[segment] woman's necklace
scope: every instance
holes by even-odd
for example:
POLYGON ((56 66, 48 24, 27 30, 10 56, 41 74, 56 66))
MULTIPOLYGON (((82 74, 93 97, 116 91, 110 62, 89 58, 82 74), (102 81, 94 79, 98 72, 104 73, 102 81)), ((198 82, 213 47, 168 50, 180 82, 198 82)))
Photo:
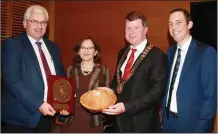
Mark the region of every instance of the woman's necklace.
POLYGON ((94 67, 94 62, 91 67, 85 67, 82 61, 81 63, 81 71, 83 75, 89 75, 92 71, 94 67))
POLYGON ((87 75, 88 75, 93 71, 85 71, 81 70, 82 74, 87 75))

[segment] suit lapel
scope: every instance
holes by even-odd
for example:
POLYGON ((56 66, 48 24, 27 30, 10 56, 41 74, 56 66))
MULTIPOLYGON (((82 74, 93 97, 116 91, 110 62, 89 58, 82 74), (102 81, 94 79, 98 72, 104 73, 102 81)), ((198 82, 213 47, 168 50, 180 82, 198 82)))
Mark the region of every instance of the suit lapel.
MULTIPOLYGON (((169 59, 170 70, 172 70, 173 63, 176 52, 177 48, 177 45, 175 45, 172 50, 172 54, 171 52, 169 59)), ((170 74, 172 72, 169 72, 169 76, 170 74)))
POLYGON ((130 51, 130 47, 127 47, 121 54, 119 61, 122 59, 121 57, 125 56, 123 62, 122 60, 121 65, 119 69, 119 73, 120 77, 122 77, 122 73, 121 68, 123 65, 123 64, 125 61, 127 57, 129 51, 130 51), (128 52, 127 51, 126 55, 124 55, 127 50, 128 52))
MULTIPOLYGON (((128 51, 127 54, 125 56, 124 60, 121 62, 121 67, 119 68, 119 73, 121 78, 122 77, 122 71, 121 71, 121 68, 125 60, 127 60, 126 58, 127 58, 128 52, 130 51, 130 46, 126 48, 128 48, 123 51, 123 53, 121 54, 121 58, 125 54, 126 51, 128 51)), ((147 48, 150 44, 148 41, 145 48, 143 49, 143 52, 137 58, 133 64, 132 67, 135 66, 136 63, 137 63, 138 60, 140 60, 140 58, 145 50, 145 49, 147 49, 147 48)), ((143 60, 144 61, 146 59, 147 56, 146 57, 144 57, 144 59, 139 63, 139 67, 143 60)), ((138 66, 136 67, 136 70, 138 66)), ((149 55, 149 52, 148 52, 149 55)), ((128 62, 128 61, 127 61, 128 62)), ((125 70, 125 69, 124 70, 125 70)))
POLYGON ((53 61, 55 71, 57 76, 60 72, 57 71, 60 70, 56 68, 58 67, 54 65, 56 65, 58 65, 57 61, 55 57, 56 53, 56 51, 54 51, 54 44, 51 44, 48 40, 47 38, 43 38, 43 40, 46 46, 51 57, 52 63, 53 61))
MULTIPOLYGON (((143 50, 143 51, 137 58, 132 66, 133 67, 137 62, 140 58, 145 50, 146 48, 147 50, 147 48, 150 44, 151 43, 147 42, 146 46, 143 50)), ((143 58, 145 59, 141 60, 144 61, 145 60, 147 56, 143 58)), ((149 53, 149 52, 148 51, 148 53, 149 53)), ((139 62, 139 64, 140 64, 140 63, 139 62)))
POLYGON ((196 45, 195 39, 194 41, 193 38, 188 49, 188 51, 185 58, 185 61, 184 61, 181 73, 180 79, 182 79, 183 76, 187 69, 190 64, 190 62, 194 54, 195 49, 196 45))
POLYGON ((34 50, 32 45, 26 34, 27 33, 23 33, 22 38, 23 38, 22 42, 23 40, 22 44, 26 49, 29 56, 32 60, 30 60, 34 62, 32 63, 35 64, 36 69, 38 72, 40 77, 42 78, 41 70, 39 64, 39 63, 34 50))
POLYGON ((56 74, 58 74, 57 69, 58 71, 57 66, 55 66, 56 64, 57 65, 56 61, 57 62, 55 58, 55 54, 56 54, 53 48, 54 48, 54 45, 49 42, 47 38, 43 38, 43 40, 45 44, 52 59, 51 58, 52 62, 53 62, 55 70, 56 74))

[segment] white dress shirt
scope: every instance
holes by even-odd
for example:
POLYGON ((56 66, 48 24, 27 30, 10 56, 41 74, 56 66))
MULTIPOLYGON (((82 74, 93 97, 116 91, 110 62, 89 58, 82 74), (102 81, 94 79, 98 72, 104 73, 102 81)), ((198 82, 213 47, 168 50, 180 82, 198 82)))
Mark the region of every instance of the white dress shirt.
MULTIPOLYGON (((168 88, 167 102, 168 102, 169 92, 170 87, 171 83, 171 81, 174 69, 175 64, 177 57, 179 47, 181 50, 181 58, 179 67, 177 75, 175 81, 172 93, 171 103, 170 107, 170 111, 177 113, 178 113, 177 104, 177 94, 176 94, 177 92, 179 81, 181 74, 182 69, 185 59, 187 52, 191 42, 192 37, 190 36, 188 40, 182 45, 180 47, 177 43, 177 49, 175 54, 173 63, 170 75, 170 80, 168 88)), ((166 104, 167 106, 167 103, 166 104)))
POLYGON ((132 66, 134 64, 136 60, 143 51, 146 46, 147 42, 147 39, 145 39, 145 40, 140 43, 140 44, 135 47, 134 48, 131 44, 130 49, 130 50, 127 55, 127 57, 123 64, 121 68, 122 73, 122 77, 124 74, 124 70, 128 60, 132 52, 132 48, 137 49, 137 50, 134 54, 134 60, 132 66))
POLYGON ((49 67, 52 75, 56 75, 56 73, 53 62, 52 58, 43 40, 41 39, 38 41, 35 40, 27 34, 28 37, 32 45, 36 55, 37 59, 39 63, 40 69, 42 74, 44 85, 44 101, 47 102, 47 96, 48 88, 46 76, 42 61, 40 55, 39 51, 38 46, 35 42, 41 42, 41 47, 43 52, 45 56, 49 67))

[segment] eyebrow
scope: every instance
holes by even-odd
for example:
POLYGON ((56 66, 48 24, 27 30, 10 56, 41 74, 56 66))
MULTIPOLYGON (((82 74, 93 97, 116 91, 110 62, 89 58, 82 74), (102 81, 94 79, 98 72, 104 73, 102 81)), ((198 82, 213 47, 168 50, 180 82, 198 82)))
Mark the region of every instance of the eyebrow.
MULTIPOLYGON (((184 20, 178 19, 180 20, 176 20, 175 22, 180 21, 186 21, 184 20)), ((169 23, 173 23, 173 21, 169 21, 169 23)))

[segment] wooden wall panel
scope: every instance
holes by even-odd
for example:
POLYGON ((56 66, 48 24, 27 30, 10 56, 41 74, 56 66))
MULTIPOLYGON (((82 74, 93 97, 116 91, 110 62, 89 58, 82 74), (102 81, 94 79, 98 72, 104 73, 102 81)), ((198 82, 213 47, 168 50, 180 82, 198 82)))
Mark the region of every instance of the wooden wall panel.
MULTIPOLYGON (((166 52, 169 46, 167 35, 168 29, 168 19, 169 11, 175 8, 179 7, 187 9, 189 12, 190 8, 190 1, 197 1, 195 0, 188 1, 139 1, 135 2, 131 1, 96 1, 90 2, 86 1, 81 2, 65 1, 59 1, 55 2, 55 18, 54 39, 56 43, 60 46, 62 54, 63 61, 65 69, 71 64, 74 57, 72 50, 74 46, 80 38, 86 35, 90 35, 94 37, 98 42, 102 51, 102 55, 101 53, 103 63, 107 65, 110 69, 110 74, 113 75, 115 69, 116 63, 117 52, 124 46, 124 19, 127 13, 128 13, 132 10, 143 12, 146 16, 148 20, 149 29, 148 34, 148 38, 150 42, 166 52)), ((215 123, 215 132, 217 132, 217 124, 215 123)))
POLYGON ((168 47, 167 35, 168 27, 168 16, 170 10, 177 7, 181 7, 189 10, 189 6, 190 2, 187 1, 183 2, 163 1, 165 2, 157 1, 159 2, 143 1, 134 2, 128 1, 123 2, 119 1, 106 1, 102 2, 98 1, 92 2, 87 2, 59 1, 55 3, 55 42, 59 44, 61 48, 63 60, 65 68, 71 64, 73 56, 72 51, 73 48, 76 43, 82 36, 89 35, 93 36, 97 40, 100 45, 102 51, 102 55, 101 53, 103 63, 107 65, 110 69, 112 75, 115 69, 117 53, 124 45, 124 21, 126 14, 133 10, 139 11, 144 13, 148 20, 149 29, 148 34, 149 41, 160 48, 161 48, 165 53, 168 47))

